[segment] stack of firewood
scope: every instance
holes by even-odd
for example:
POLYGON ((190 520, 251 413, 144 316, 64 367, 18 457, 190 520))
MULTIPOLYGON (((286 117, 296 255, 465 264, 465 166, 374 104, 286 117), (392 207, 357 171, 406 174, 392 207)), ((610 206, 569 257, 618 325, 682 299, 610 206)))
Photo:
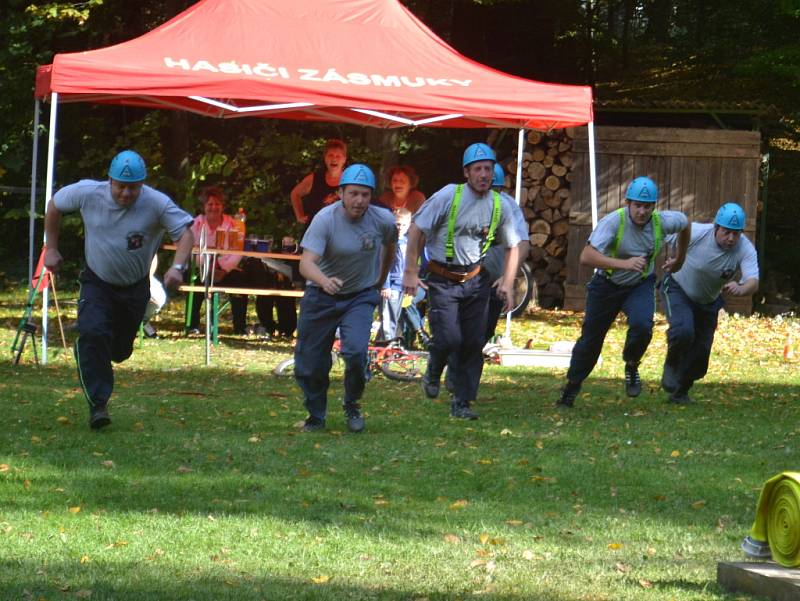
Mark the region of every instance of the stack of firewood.
MULTIPOLYGON (((528 259, 538 288, 538 304, 545 309, 563 305, 566 270, 567 236, 569 225, 571 168, 574 161, 572 150, 574 132, 572 127, 545 132, 531 131, 527 134, 527 142, 522 161, 522 183, 520 204, 529 224, 531 251, 528 259)), ((506 182, 513 191, 517 168, 515 156, 506 167, 509 174, 506 182)))

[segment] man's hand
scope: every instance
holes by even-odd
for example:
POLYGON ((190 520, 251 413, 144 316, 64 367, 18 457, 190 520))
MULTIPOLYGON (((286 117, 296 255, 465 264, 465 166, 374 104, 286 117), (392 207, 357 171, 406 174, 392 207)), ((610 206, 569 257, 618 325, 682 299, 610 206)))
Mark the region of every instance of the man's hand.
POLYGON ((63 262, 63 258, 58 249, 56 248, 47 247, 45 251, 44 261, 44 265, 50 272, 57 273, 60 269, 61 265, 63 262))
POLYGON ((392 290, 389 288, 381 288, 380 290, 380 294, 382 298, 387 300, 391 299, 392 295, 392 290))
POLYGON ((663 268, 664 273, 673 273, 678 271, 682 266, 682 260, 680 265, 678 264, 677 257, 669 257, 664 261, 663 268))
POLYGON ((642 273, 647 267, 648 263, 646 257, 631 257, 623 261, 624 265, 623 269, 637 272, 642 273))
POLYGON ((178 288, 183 282, 183 275, 181 271, 171 266, 164 274, 163 278, 165 287, 170 290, 174 290, 178 288))
POLYGON ((416 271, 405 270, 403 278, 403 292, 413 297, 416 295, 417 289, 422 283, 416 271))
POLYGON ((723 287, 723 292, 727 293, 734 296, 743 296, 748 294, 747 288, 735 281, 731 281, 726 283, 723 287))
POLYGON ((341 289, 343 285, 343 281, 335 276, 330 278, 326 278, 322 286, 322 288, 327 294, 334 295, 338 293, 341 289))
POLYGON ((507 313, 513 309, 513 282, 509 283, 504 283, 501 281, 497 287, 497 297, 505 301, 503 311, 507 313))

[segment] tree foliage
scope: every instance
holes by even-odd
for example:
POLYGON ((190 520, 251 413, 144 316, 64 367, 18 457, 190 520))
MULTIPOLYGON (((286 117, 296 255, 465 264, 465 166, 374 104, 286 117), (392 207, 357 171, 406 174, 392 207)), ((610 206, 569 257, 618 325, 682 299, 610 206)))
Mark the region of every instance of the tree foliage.
MULTIPOLYGON (((766 124, 767 135, 795 140, 800 102, 800 47, 795 40, 800 18, 800 0, 565 0, 553 4, 520 0, 404 0, 404 4, 424 23, 464 55, 504 71, 538 80, 594 85, 598 98, 756 102, 776 107, 777 118, 766 124)), ((221 122, 176 111, 146 111, 134 108, 75 104, 60 108, 57 175, 57 187, 83 177, 102 177, 114 151, 128 146, 140 149, 151 167, 154 183, 192 210, 197 187, 210 180, 222 182, 235 204, 241 204, 252 216, 252 223, 266 234, 296 231, 288 204, 288 192, 298 179, 318 164, 320 147, 328 136, 347 138, 353 157, 389 165, 410 155, 421 176, 422 190, 429 193, 459 174, 457 165, 440 159, 456 155, 464 143, 486 138, 488 132, 414 130, 388 133, 335 125, 246 119, 221 122)), ((0 192, 0 215, 13 233, 0 241, 0 251, 21 248, 27 238, 25 189, 29 184, 34 76, 37 65, 51 63, 54 54, 104 47, 140 36, 191 6, 192 0, 84 0, 80 2, 32 2, 28 0, 6 0, 0 7, 0 29, 7 43, 0 47, 0 75, 4 92, 0 97, 0 186, 24 189, 19 193, 0 192)), ((501 155, 514 146, 510 137, 502 139, 501 155)), ((38 175, 43 179, 43 151, 38 175)))

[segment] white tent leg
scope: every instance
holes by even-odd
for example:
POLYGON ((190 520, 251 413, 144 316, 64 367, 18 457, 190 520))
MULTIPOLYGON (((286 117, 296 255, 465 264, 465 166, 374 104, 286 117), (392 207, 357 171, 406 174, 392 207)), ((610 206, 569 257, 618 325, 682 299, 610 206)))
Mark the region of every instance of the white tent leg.
POLYGON ((515 198, 518 204, 521 205, 523 204, 521 197, 522 177, 522 159, 525 143, 525 132, 524 128, 520 128, 518 135, 517 162, 515 190, 515 198))
MULTIPOLYGON (((46 181, 45 202, 45 214, 53 193, 53 185, 55 165, 55 142, 57 121, 58 93, 54 92, 51 95, 51 106, 48 139, 48 151, 46 181)), ((42 291, 42 364, 47 364, 47 348, 49 287, 44 287, 42 291)), ((46 233, 43 239, 46 245, 46 233)))
POLYGON ((40 111, 40 101, 36 99, 35 104, 33 130, 32 159, 30 197, 29 220, 29 270, 28 281, 33 282, 34 259, 35 213, 36 215, 36 186, 37 182, 38 150, 40 111))
POLYGON ((592 229, 596 228, 598 220, 598 208, 597 185, 596 167, 595 138, 594 125, 591 120, 588 124, 589 161, 590 173, 590 185, 592 220, 592 229))

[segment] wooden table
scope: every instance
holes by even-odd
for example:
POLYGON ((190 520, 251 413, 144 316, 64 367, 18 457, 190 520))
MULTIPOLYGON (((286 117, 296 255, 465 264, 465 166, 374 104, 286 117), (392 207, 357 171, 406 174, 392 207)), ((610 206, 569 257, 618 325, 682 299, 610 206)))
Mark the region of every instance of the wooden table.
MULTIPOLYGON (((271 289, 237 288, 224 286, 208 285, 194 285, 190 284, 179 286, 178 291, 190 293, 202 293, 206 295, 206 366, 210 365, 210 348, 212 344, 216 345, 218 341, 217 332, 217 317, 212 318, 211 313, 217 311, 217 303, 213 302, 214 306, 212 310, 212 297, 216 300, 218 293, 255 295, 253 296, 293 297, 302 297, 303 290, 271 289)), ((213 259, 215 255, 233 255, 260 259, 269 265, 269 261, 297 261, 301 260, 301 255, 297 254, 231 249, 206 248, 204 252, 198 245, 192 248, 192 254, 213 259)), ((165 250, 176 250, 176 244, 166 244, 161 247, 165 250)), ((209 279, 213 282, 213 266, 212 271, 209 275, 209 279)))

